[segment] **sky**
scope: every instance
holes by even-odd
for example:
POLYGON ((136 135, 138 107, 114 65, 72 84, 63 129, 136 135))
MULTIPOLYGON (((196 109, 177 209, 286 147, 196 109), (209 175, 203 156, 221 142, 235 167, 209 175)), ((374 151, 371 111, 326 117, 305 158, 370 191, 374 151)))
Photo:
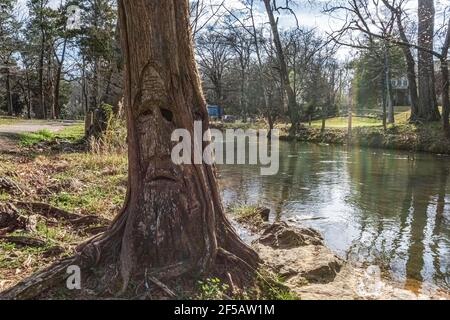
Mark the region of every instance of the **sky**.
MULTIPOLYGON (((311 5, 297 5, 293 7, 299 21, 300 25, 305 26, 321 29, 326 31, 330 30, 329 25, 329 18, 320 12, 321 7, 326 2, 323 0, 315 0, 311 9, 311 5)), ((280 16, 280 25, 287 28, 290 27, 295 27, 296 23, 295 18, 291 14, 285 13, 280 16)), ((240 6, 239 0, 225 0, 225 6, 228 8, 239 8, 240 6)), ((54 8, 58 7, 62 0, 49 0, 50 6, 54 8)), ((27 0, 18 0, 19 6, 22 10, 26 10, 26 4, 27 0)), ((258 8, 261 14, 264 13, 264 8, 261 1, 258 8)), ((224 0, 210 0, 214 2, 220 3, 224 0)), ((297 2, 303 2, 302 0, 297 2)))
MULTIPOLYGON (((340 20, 323 13, 323 9, 330 0, 293 0, 292 8, 297 19, 290 13, 286 11, 282 11, 278 17, 280 29, 295 28, 298 20, 299 26, 314 29, 319 33, 326 34, 338 30, 342 24, 340 20)), ((242 7, 240 0, 205 0, 205 4, 210 1, 215 5, 223 3, 226 8, 230 9, 234 9, 242 7)), ((263 1, 255 0, 256 10, 261 22, 267 20, 263 1)), ((443 7, 447 6, 450 15, 450 0, 435 0, 437 12, 440 12, 443 7)), ((417 10, 417 0, 407 0, 407 7, 411 12, 417 10)), ((27 0, 18 0, 21 11, 20 15, 24 15, 26 10, 26 4, 27 0)), ((50 6, 55 8, 66 0, 49 0, 50 6)), ((342 49, 339 55, 348 55, 350 51, 349 49, 342 49)), ((441 24, 443 21, 437 21, 437 24, 441 24)), ((285 1, 279 0, 280 4, 285 1)))

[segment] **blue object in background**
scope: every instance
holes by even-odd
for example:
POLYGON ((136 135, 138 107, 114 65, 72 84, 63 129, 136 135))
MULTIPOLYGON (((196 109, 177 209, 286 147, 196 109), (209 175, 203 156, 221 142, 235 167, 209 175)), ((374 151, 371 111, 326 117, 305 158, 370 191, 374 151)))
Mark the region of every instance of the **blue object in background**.
POLYGON ((210 118, 215 118, 220 119, 223 117, 224 111, 223 113, 223 108, 219 106, 215 105, 209 105, 207 106, 208 110, 208 114, 210 118))

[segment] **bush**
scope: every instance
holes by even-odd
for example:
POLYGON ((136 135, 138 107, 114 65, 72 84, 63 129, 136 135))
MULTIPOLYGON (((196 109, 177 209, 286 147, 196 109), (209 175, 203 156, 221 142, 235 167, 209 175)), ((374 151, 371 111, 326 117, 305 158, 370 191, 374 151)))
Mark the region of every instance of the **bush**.
POLYGON ((113 114, 111 110, 107 122, 106 129, 103 134, 98 137, 92 136, 89 140, 89 144, 91 152, 98 154, 110 154, 115 153, 119 154, 126 153, 127 149, 127 132, 126 125, 124 117, 120 114, 113 114))

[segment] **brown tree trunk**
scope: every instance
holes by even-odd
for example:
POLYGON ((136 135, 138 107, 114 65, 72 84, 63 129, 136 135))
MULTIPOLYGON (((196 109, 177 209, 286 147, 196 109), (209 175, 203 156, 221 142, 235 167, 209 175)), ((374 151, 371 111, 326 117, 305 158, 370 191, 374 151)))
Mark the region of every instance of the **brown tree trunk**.
MULTIPOLYGON (((171 133, 178 128, 184 128, 193 134, 195 120, 202 121, 204 131, 209 127, 206 105, 201 89, 199 76, 196 67, 189 28, 188 0, 141 0, 123 1, 118 2, 122 34, 122 46, 125 58, 125 104, 128 126, 129 164, 128 192, 124 208, 108 231, 79 247, 79 255, 61 263, 82 265, 83 270, 91 270, 95 267, 95 290, 109 290, 118 293, 117 280, 122 286, 122 292, 145 290, 147 280, 156 279, 166 281, 184 276, 193 277, 212 271, 229 272, 237 281, 258 265, 259 260, 257 254, 240 240, 228 221, 224 213, 213 167, 206 165, 175 165, 171 160, 171 133)), ((29 280, 20 286, 8 292, 9 297, 18 292, 29 297, 22 288, 28 283, 31 290, 37 286, 29 280)), ((56 275, 63 275, 59 263, 51 277, 44 272, 40 278, 51 284, 56 275)), ((40 290, 45 287, 40 280, 40 290)), ((89 278, 82 283, 91 283, 89 278)))
POLYGON ((389 1, 383 0, 383 3, 395 14, 395 18, 401 41, 406 45, 401 45, 402 50, 405 57, 407 70, 407 77, 409 85, 409 91, 411 103, 411 112, 410 121, 414 122, 418 121, 419 107, 419 99, 417 86, 416 73, 416 66, 415 62, 414 57, 411 51, 411 47, 402 21, 402 11, 392 6, 389 1))
POLYGON ((37 113, 36 111, 36 117, 40 119, 44 119, 47 118, 47 110, 45 102, 44 83, 44 61, 45 47, 44 49, 45 43, 45 35, 43 31, 41 31, 41 48, 39 60, 39 73, 38 71, 39 77, 39 109, 37 113))
MULTIPOLYGON (((450 139, 450 125, 449 121, 450 109, 450 84, 449 67, 448 60, 444 57, 441 61, 442 86, 442 96, 443 118, 443 129, 446 136, 450 139)), ((450 33, 450 29, 448 32, 450 33)))
POLYGON ((31 87, 31 85, 29 73, 28 66, 26 68, 26 73, 27 91, 27 118, 30 119, 31 119, 32 98, 31 87))
POLYGON ((54 96, 53 105, 52 109, 54 110, 54 118, 59 119, 61 115, 61 108, 59 100, 60 92, 60 84, 63 66, 64 64, 67 45, 67 38, 65 38, 64 41, 63 48, 60 61, 57 56, 56 58, 57 62, 57 68, 55 76, 55 80, 53 96, 54 96))
POLYGON ((392 95, 391 74, 391 66, 390 51, 388 45, 389 44, 385 44, 384 56, 385 60, 384 62, 385 68, 384 73, 385 71, 385 76, 384 87, 386 91, 386 95, 387 115, 387 123, 392 124, 396 123, 395 122, 395 118, 394 107, 392 99, 392 95))
MULTIPOLYGON (((418 72, 419 94, 419 108, 418 119, 422 121, 438 121, 440 117, 436 95, 435 86, 434 63, 433 55, 431 53, 424 50, 418 50, 418 72)), ((431 51, 433 50, 434 28, 435 8, 434 10, 434 0, 418 0, 418 46, 431 51)))
POLYGON ((450 139, 450 125, 449 121, 450 111, 450 85, 449 62, 448 55, 450 47, 450 18, 447 25, 447 31, 443 46, 442 45, 441 60, 442 88, 443 119, 443 129, 446 136, 450 139))
POLYGON ((7 100, 8 116, 13 116, 13 104, 11 91, 10 78, 10 71, 8 67, 8 66, 5 68, 6 72, 6 90, 7 100))
POLYGON ((268 15, 271 28, 273 36, 273 39, 276 51, 280 69, 280 74, 281 78, 288 100, 288 110, 290 118, 292 124, 291 129, 291 133, 295 134, 300 124, 300 108, 297 103, 295 94, 290 81, 288 71, 280 38, 278 28, 277 22, 274 16, 273 11, 270 0, 264 0, 265 7, 268 15))

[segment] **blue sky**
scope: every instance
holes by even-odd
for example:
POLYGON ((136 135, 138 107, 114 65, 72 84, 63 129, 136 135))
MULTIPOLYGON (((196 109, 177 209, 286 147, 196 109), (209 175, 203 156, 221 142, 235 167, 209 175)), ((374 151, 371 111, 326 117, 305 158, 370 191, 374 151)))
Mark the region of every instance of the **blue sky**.
MULTIPOLYGON (((315 27, 320 29, 329 30, 329 21, 328 17, 324 15, 320 12, 320 8, 322 7, 325 2, 324 0, 315 0, 314 4, 312 9, 310 5, 300 4, 295 6, 294 9, 301 25, 303 25, 311 27, 315 27)), ((280 18, 280 22, 282 26, 287 27, 293 27, 296 23, 294 18, 289 14, 283 14, 280 18)), ((239 0, 226 0, 225 5, 230 8, 239 7, 239 0)), ((66 2, 63 0, 49 0, 50 6, 55 8, 62 2, 66 2)), ((20 8, 26 9, 26 4, 27 0, 18 0, 20 8)), ((260 7, 261 15, 265 12, 261 2, 260 7)), ((220 0, 214 0, 212 1, 223 2, 220 0)), ((301 0, 297 3, 301 3, 304 1, 301 0)))

